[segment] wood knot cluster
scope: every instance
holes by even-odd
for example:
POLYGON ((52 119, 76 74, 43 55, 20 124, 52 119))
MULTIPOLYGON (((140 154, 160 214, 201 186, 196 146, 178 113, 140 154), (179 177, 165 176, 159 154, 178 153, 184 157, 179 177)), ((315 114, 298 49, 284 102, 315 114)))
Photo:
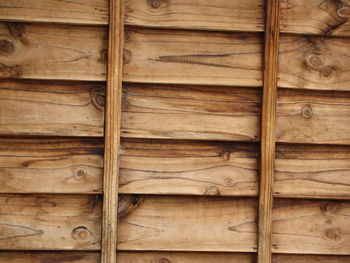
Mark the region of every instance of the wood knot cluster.
POLYGON ((336 74, 337 71, 335 66, 333 65, 329 65, 329 63, 326 63, 325 58, 322 54, 322 52, 318 50, 313 50, 305 55, 305 62, 306 68, 312 71, 317 71, 320 77, 321 78, 325 79, 329 79, 333 78, 336 74))
POLYGON ((3 55, 7 55, 13 53, 14 49, 15 49, 13 43, 7 40, 2 39, 1 41, 0 39, 0 54, 3 55))

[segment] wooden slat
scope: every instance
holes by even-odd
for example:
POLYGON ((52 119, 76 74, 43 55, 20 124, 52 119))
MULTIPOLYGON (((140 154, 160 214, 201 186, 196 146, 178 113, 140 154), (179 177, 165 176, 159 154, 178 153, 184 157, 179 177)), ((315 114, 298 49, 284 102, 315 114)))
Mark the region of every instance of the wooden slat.
POLYGON ((101 81, 106 79, 106 49, 107 45, 106 41, 107 35, 104 27, 90 27, 49 25, 16 23, 0 23, 0 33, 1 37, 0 44, 0 78, 7 78, 53 79, 101 81))
POLYGON ((0 249, 15 250, 53 250, 57 249, 94 250, 100 248, 100 231, 101 201, 98 196, 60 195, 0 195, 0 249))
POLYGON ((103 201, 102 226, 101 251, 101 263, 105 263, 116 262, 117 258, 116 248, 117 246, 117 218, 119 163, 120 132, 121 114, 122 84, 122 75, 123 55, 122 57, 124 38, 124 1, 118 0, 110 0, 109 40, 108 45, 108 68, 107 81, 106 98, 105 144, 104 160, 103 201))
POLYGON ((18 21, 27 22, 56 22, 68 24, 70 23, 77 24, 108 24, 108 0, 80 0, 68 1, 46 0, 0 0, 0 20, 18 21))
POLYGON ((272 258, 272 263, 343 263, 350 262, 350 256, 340 256, 320 255, 292 255, 275 254, 272 258))
POLYGON ((258 224, 258 252, 257 263, 271 263, 271 246, 272 224, 273 187, 274 177, 275 147, 276 98, 277 88, 278 63, 279 27, 280 19, 279 15, 280 9, 280 1, 270 0, 265 0, 266 10, 265 42, 264 59, 264 70, 263 89, 261 123, 261 141, 260 158, 259 181, 259 211, 258 215, 259 219, 258 224))
POLYGON ((103 136, 104 85, 100 83, 87 83, 64 82, 28 81, 24 82, 6 81, 1 81, 0 86, 0 134, 5 135, 38 135, 71 136, 103 136))
POLYGON ((278 196, 298 198, 325 198, 350 199, 350 146, 318 146, 314 145, 310 146, 302 145, 278 145, 276 153, 274 191, 274 195, 278 196))
POLYGON ((123 142, 121 148, 120 166, 119 193, 156 194, 177 194, 198 195, 257 196, 257 181, 258 149, 257 145, 229 143, 210 143, 185 141, 136 141, 128 140, 123 142))
POLYGON ((10 252, 4 251, 0 251, 0 262, 15 263, 49 263, 53 262, 58 263, 96 263, 100 262, 100 257, 99 253, 95 252, 80 252, 74 251, 50 252, 32 251, 28 252, 14 251, 10 252))
POLYGON ((171 1, 157 0, 140 1, 136 0, 126 0, 126 11, 125 24, 148 27, 171 28, 196 29, 207 30, 215 30, 219 31, 223 30, 236 31, 263 31, 264 25, 264 5, 263 0, 249 0, 245 1, 235 0, 213 1, 207 0, 194 0, 190 1, 172 0, 171 1))
POLYGON ((215 33, 183 31, 174 30, 170 31, 162 30, 153 30, 134 28, 129 28, 126 33, 125 40, 123 75, 123 80, 130 82, 193 84, 240 86, 262 86, 262 67, 261 63, 262 55, 262 39, 260 35, 244 33, 215 33))
POLYGON ((136 196, 122 196, 119 205, 118 249, 123 250, 155 250, 188 251, 230 251, 251 252, 256 251, 256 230, 257 202, 252 199, 234 199, 211 197, 212 198, 194 197, 136 196))
POLYGON ((150 138, 191 139, 257 141, 259 136, 260 108, 260 90, 249 88, 244 89, 227 87, 221 88, 159 85, 147 85, 129 84, 123 86, 123 96, 121 133, 123 137, 150 138))
POLYGON ((61 139, 28 139, 0 138, 0 193, 98 193, 102 192, 103 159, 103 145, 101 140, 93 139, 71 139, 67 138, 61 139))
POLYGON ((350 144, 350 97, 348 92, 301 91, 293 90, 280 90, 278 95, 277 112, 277 140, 280 142, 302 143, 325 144, 350 144))
POLYGON ((275 200, 273 219, 273 251, 280 253, 293 253, 316 254, 341 254, 350 255, 350 201, 308 201, 290 200, 286 199, 284 200, 275 200))
POLYGON ((288 36, 286 35, 281 37, 280 48, 279 71, 279 86, 286 88, 308 89, 329 90, 350 90, 350 65, 349 54, 350 38, 329 38, 301 36, 288 36))

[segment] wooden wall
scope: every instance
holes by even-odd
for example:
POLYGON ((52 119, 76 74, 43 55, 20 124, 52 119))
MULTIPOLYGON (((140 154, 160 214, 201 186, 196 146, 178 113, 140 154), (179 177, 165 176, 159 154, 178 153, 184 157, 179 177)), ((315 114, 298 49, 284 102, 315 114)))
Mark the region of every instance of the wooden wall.
MULTIPOLYGON (((125 0, 125 26, 123 64, 123 91, 121 113, 121 132, 118 219, 118 263, 255 263, 258 245, 258 184, 264 54, 264 2, 260 0, 190 0, 125 0)), ((33 263, 55 262, 94 263, 100 262, 103 190, 104 114, 107 66, 108 16, 108 0, 82 0, 68 1, 42 0, 0 0, 0 213, 0 262, 33 263)), ((272 235, 272 263, 341 263, 350 262, 350 24, 350 2, 343 0, 281 0, 278 93, 276 105, 276 149, 272 235)))

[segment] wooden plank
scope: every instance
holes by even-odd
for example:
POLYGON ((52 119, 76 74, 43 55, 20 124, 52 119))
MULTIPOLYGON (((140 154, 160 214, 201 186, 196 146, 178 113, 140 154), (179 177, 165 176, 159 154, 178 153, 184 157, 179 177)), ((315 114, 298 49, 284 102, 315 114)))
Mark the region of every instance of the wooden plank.
POLYGON ((182 251, 223 251, 232 252, 236 251, 245 252, 252 252, 256 251, 257 203, 254 199, 233 199, 213 197, 209 198, 197 197, 133 196, 122 196, 119 205, 118 250, 159 250, 182 251))
POLYGON ((127 140, 122 143, 120 161, 119 193, 160 194, 205 195, 240 196, 257 196, 258 190, 257 180, 258 158, 258 149, 257 145, 248 144, 226 143, 215 142, 169 141, 151 141, 127 140))
POLYGON ((264 5, 263 0, 251 0, 247 1, 233 0, 216 1, 204 0, 183 1, 179 0, 166 1, 158 0, 141 1, 135 0, 126 0, 126 11, 125 24, 147 27, 170 28, 195 29, 205 30, 228 31, 263 31, 264 25, 264 5))
POLYGON ((259 141, 260 103, 260 90, 249 88, 244 89, 240 88, 230 88, 226 87, 222 88, 160 85, 149 85, 129 84, 123 86, 123 96, 121 133, 123 137, 151 138, 188 139, 259 141))
POLYGON ((57 250, 71 249, 80 250, 95 250, 100 248, 100 231, 101 201, 98 196, 87 195, 83 196, 77 195, 0 195, 0 231, 1 235, 0 250, 57 250))
POLYGON ((124 1, 118 0, 111 0, 109 8, 110 12, 109 29, 108 56, 108 65, 106 101, 105 141, 104 164, 103 199, 101 254, 101 263, 105 263, 116 262, 117 258, 116 248, 117 238, 117 213, 119 166, 119 160, 120 134, 121 112, 122 86, 122 75, 123 55, 122 57, 124 38, 124 1))
POLYGON ((41 138, 33 139, 0 138, 0 193, 82 193, 89 194, 102 192, 103 158, 103 145, 101 140, 92 138, 84 139, 73 139, 69 138, 59 139, 45 139, 41 138))
POLYGON ((281 1, 281 31, 284 32, 304 34, 332 35, 337 36, 350 36, 350 28, 349 11, 350 6, 349 1, 345 0, 335 1, 329 0, 323 1, 325 0, 287 0, 285 1, 281 1))
POLYGON ((106 44, 107 33, 104 27, 90 27, 50 25, 15 23, 0 23, 0 33, 1 37, 0 44, 0 78, 59 79, 71 80, 102 81, 106 79, 106 63, 107 57, 106 53, 107 42, 106 44))
POLYGON ((275 201, 273 216, 273 251, 279 253, 293 253, 316 254, 337 254, 350 255, 350 201, 316 201, 303 200, 305 201, 282 199, 275 201))
POLYGON ((257 262, 262 263, 271 262, 271 247, 272 225, 272 216, 273 194, 272 192, 274 179, 275 144, 276 101, 277 85, 279 45, 279 26, 280 20, 279 16, 280 8, 280 1, 270 0, 265 0, 266 10, 265 42, 264 61, 264 72, 263 89, 262 106, 261 129, 260 169, 259 170, 259 197, 258 230, 258 253, 257 262))
POLYGON ((71 136, 103 136, 104 110, 104 84, 100 83, 82 83, 70 82, 24 81, 20 82, 10 81, 1 81, 0 84, 0 116, 0 134, 5 135, 38 135, 71 136))
POLYGON ((0 0, 0 20, 30 22, 50 22, 70 24, 70 23, 77 24, 108 24, 108 17, 109 13, 108 6, 108 0, 80 0, 68 1, 46 0, 0 0))
POLYGON ((274 194, 276 196, 299 198, 315 198, 350 199, 350 146, 320 146, 314 145, 310 146, 304 145, 278 145, 276 153, 275 171, 274 194))
POLYGON ((176 84, 193 84, 237 86, 262 86, 262 40, 261 35, 245 33, 211 33, 195 31, 161 30, 152 30, 136 28, 128 28, 126 32, 125 41, 123 75, 123 80, 129 82, 165 83, 176 84))
POLYGON ((277 110, 277 139, 279 142, 302 143, 325 144, 350 144, 350 127, 349 123, 350 119, 350 98, 348 93, 342 92, 305 91, 289 90, 280 90, 278 97, 277 110))
POLYGON ((319 37, 297 36, 288 36, 286 35, 281 37, 280 48, 279 71, 279 87, 288 88, 307 89, 330 90, 350 90, 350 61, 348 56, 349 52, 350 38, 329 38, 319 37))
POLYGON ((100 262, 100 256, 98 252, 93 252, 61 251, 50 252, 32 251, 28 252, 14 251, 10 252, 6 251, 0 251, 0 261, 10 263, 47 263, 51 262, 62 263, 96 263, 100 262))
POLYGON ((274 254, 272 258, 272 263, 342 263, 349 262, 350 260, 350 256, 341 256, 321 255, 292 255, 274 254))

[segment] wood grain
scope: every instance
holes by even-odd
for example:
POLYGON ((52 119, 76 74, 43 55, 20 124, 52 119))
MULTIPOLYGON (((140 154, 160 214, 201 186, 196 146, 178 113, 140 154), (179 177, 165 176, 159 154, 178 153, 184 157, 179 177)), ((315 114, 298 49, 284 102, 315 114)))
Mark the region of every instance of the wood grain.
POLYGON ((256 251, 256 237, 257 225, 256 221, 257 213, 257 202, 252 199, 238 199, 218 198, 214 197, 210 198, 147 196, 142 197, 136 196, 131 196, 120 200, 118 236, 118 250, 155 250, 188 251, 230 251, 251 252, 256 251))
POLYGON ((257 263, 271 262, 271 252, 272 220, 273 191, 274 175, 275 149, 276 103, 279 45, 280 1, 270 0, 265 1, 266 10, 264 62, 263 94, 262 99, 261 130, 260 158, 259 175, 259 197, 258 230, 258 250, 257 263))
POLYGON ((161 30, 152 30, 136 28, 128 28, 125 37, 125 41, 123 75, 123 80, 129 82, 163 83, 176 84, 193 84, 237 86, 262 86, 262 40, 261 35, 245 33, 211 33, 195 31, 161 30))
POLYGON ((106 79, 107 47, 107 33, 104 27, 50 25, 17 23, 0 23, 0 78, 58 79, 70 80, 103 81, 106 79))
POLYGON ((330 38, 320 37, 298 36, 290 36, 286 35, 281 37, 280 46, 279 71, 279 87, 288 88, 327 90, 350 90, 350 67, 349 52, 350 38, 330 38))
POLYGON ((119 193, 138 194, 158 194, 203 195, 242 196, 257 196, 257 187, 258 149, 257 145, 247 144, 212 142, 172 141, 154 141, 124 140, 121 146, 120 166, 119 193))
POLYGON ((92 138, 86 139, 54 138, 46 139, 40 138, 32 139, 0 138, 0 193, 82 193, 89 194, 102 192, 103 160, 103 145, 101 140, 92 138))
POLYGON ((350 260, 350 256, 342 256, 322 255, 292 255, 274 254, 272 258, 272 263, 342 263, 349 262, 350 260))
POLYGON ((222 140, 259 141, 260 104, 260 91, 255 89, 229 88, 228 87, 220 88, 185 86, 128 84, 123 86, 122 116, 121 130, 122 137, 151 138, 187 139, 214 140, 222 140))
POLYGON ((277 110, 277 141, 281 142, 300 143, 325 144, 350 144, 350 128, 349 124, 350 118, 350 98, 348 93, 344 92, 303 91, 291 90, 280 90, 278 95, 277 110))
POLYGON ((80 0, 68 1, 46 0, 0 0, 0 20, 28 22, 50 22, 70 24, 108 24, 108 18, 109 14, 108 5, 108 0, 80 0))
POLYGON ((104 110, 104 84, 100 83, 82 83, 70 82, 24 81, 20 82, 12 81, 0 81, 0 110, 2 113, 0 116, 0 134, 5 135, 23 135, 85 136, 103 136, 104 110))
POLYGON ((100 262, 100 254, 96 252, 67 251, 44 252, 38 251, 23 252, 21 251, 0 251, 0 262, 15 263, 48 263, 52 262, 59 263, 96 263, 100 262))
POLYGON ((275 201, 273 217, 273 252, 284 253, 324 254, 337 254, 350 255, 350 201, 307 201, 282 199, 275 201))
POLYGON ((275 170, 274 195, 278 196, 298 198, 317 198, 350 199, 350 146, 328 146, 306 145, 278 145, 276 153, 275 170))
POLYGON ((100 242, 101 200, 98 196, 62 195, 0 195, 0 236, 1 240, 0 245, 0 250, 54 250, 56 249, 95 250, 100 248, 100 242))

